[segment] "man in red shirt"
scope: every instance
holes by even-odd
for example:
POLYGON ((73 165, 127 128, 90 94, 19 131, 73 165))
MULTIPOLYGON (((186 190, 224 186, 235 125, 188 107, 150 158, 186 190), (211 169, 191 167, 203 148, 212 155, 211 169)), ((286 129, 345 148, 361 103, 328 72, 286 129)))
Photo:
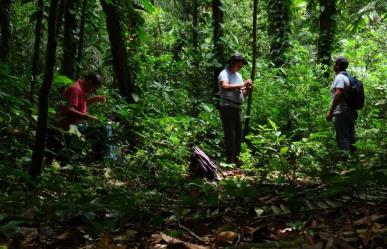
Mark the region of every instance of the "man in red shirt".
POLYGON ((103 103, 107 100, 105 96, 96 96, 88 98, 88 95, 93 93, 102 86, 103 78, 98 74, 90 74, 83 80, 78 80, 65 90, 64 96, 67 102, 66 106, 62 109, 61 116, 60 125, 63 129, 68 130, 70 125, 79 123, 84 120, 96 120, 97 118, 87 112, 87 106, 93 104, 100 102, 103 103))
MULTIPOLYGON (((64 95, 66 102, 66 106, 62 107, 60 120, 59 123, 60 128, 68 131, 71 125, 75 125, 87 120, 96 120, 98 118, 88 113, 87 109, 88 105, 99 103, 103 103, 107 100, 105 96, 97 96, 89 97, 89 95, 94 94, 96 90, 102 86, 103 80, 101 76, 93 73, 89 75, 83 80, 78 80, 75 82, 65 90, 64 95)), ((54 158, 65 164, 67 163, 70 157, 68 147, 69 149, 80 142, 73 143, 74 139, 73 135, 61 132, 55 129, 51 129, 48 133, 47 144, 49 150, 47 154, 47 163, 50 164, 54 158), (68 148, 64 151, 61 151, 65 148, 68 148)), ((92 142, 92 149, 96 157, 99 159, 103 158, 105 145, 101 143, 101 140, 96 142, 92 142)), ((84 134, 86 138, 91 138, 90 134, 93 133, 93 129, 84 129, 82 133, 84 134)), ((69 151, 76 151, 78 150, 73 148, 69 151)))

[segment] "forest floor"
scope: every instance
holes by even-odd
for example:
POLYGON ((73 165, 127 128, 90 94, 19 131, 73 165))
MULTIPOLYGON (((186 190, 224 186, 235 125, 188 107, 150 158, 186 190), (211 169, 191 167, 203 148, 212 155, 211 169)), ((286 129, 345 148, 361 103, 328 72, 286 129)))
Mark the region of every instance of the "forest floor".
MULTIPOLYGON (((387 188, 374 186, 369 188, 348 189, 334 193, 327 193, 325 184, 301 183, 293 186, 283 186, 275 184, 251 185, 251 188, 261 188, 254 200, 236 199, 216 206, 196 204, 197 205, 163 204, 146 205, 138 207, 138 217, 121 217, 114 229, 106 230, 97 236, 93 232, 93 226, 97 226, 99 222, 103 223, 110 214, 103 211, 96 214, 95 222, 90 224, 83 214, 60 220, 53 220, 42 223, 38 219, 27 224, 20 224, 18 236, 10 238, 0 237, 0 248, 81 248, 88 249, 177 248, 195 249, 216 248, 278 248, 339 249, 362 248, 387 249, 387 188), (162 219, 158 224, 153 220, 154 214, 162 219), (292 197, 283 194, 292 187, 292 197)), ((228 179, 237 178, 246 181, 254 181, 253 177, 246 175, 242 170, 229 170, 224 173, 228 179)), ((171 197, 167 203, 180 203, 171 197)), ((201 193, 190 190, 190 194, 194 196, 201 193)))

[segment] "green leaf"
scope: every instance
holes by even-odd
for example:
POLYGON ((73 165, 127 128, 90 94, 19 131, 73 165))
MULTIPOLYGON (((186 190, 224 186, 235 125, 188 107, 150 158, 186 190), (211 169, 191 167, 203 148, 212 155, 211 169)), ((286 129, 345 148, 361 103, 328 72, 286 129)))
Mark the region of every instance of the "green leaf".
MULTIPOLYGON (((22 5, 30 2, 33 2, 33 0, 22 0, 21 3, 22 5)), ((0 248, 1 249, 1 246, 0 248)))
POLYGON ((82 137, 82 135, 80 131, 78 129, 76 125, 70 125, 69 133, 72 134, 76 135, 78 137, 82 137))
POLYGON ((13 220, 15 221, 10 221, 4 225, 0 226, 0 231, 4 232, 5 233, 11 233, 16 231, 20 225, 27 223, 27 221, 23 220, 13 220))
POLYGON ((207 200, 208 205, 213 206, 218 206, 219 204, 219 197, 218 193, 212 193, 208 195, 207 200))
POLYGON ((198 201, 197 198, 196 198, 192 196, 187 195, 183 195, 181 198, 183 204, 186 205, 192 206, 196 206, 198 205, 198 201))
POLYGON ((54 83, 57 84, 66 86, 72 84, 73 82, 73 80, 72 80, 66 76, 65 75, 55 74, 53 80, 54 83))
POLYGON ((132 97, 135 102, 139 102, 140 98, 137 94, 133 93, 132 92, 132 97))
POLYGON ((175 135, 171 135, 170 137, 170 141, 171 140, 173 144, 179 144, 180 143, 180 139, 176 136, 175 135))
POLYGON ((156 9, 154 7, 150 0, 140 0, 140 1, 143 5, 146 12, 151 13, 156 9))
POLYGON ((275 131, 277 131, 278 127, 275 123, 274 121, 273 123, 273 121, 269 119, 270 120, 268 120, 270 124, 275 131))
POLYGON ((289 147, 284 147, 280 149, 280 154, 284 155, 289 151, 289 147))

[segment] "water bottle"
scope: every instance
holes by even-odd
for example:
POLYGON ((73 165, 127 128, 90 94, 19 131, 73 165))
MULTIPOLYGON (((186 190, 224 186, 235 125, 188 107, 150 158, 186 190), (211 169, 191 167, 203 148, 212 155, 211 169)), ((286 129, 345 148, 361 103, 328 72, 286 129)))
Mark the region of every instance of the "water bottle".
POLYGON ((108 147, 108 153, 107 155, 108 159, 116 161, 118 159, 117 156, 117 146, 115 145, 114 144, 113 130, 112 126, 112 122, 109 121, 107 125, 106 126, 107 137, 108 147))

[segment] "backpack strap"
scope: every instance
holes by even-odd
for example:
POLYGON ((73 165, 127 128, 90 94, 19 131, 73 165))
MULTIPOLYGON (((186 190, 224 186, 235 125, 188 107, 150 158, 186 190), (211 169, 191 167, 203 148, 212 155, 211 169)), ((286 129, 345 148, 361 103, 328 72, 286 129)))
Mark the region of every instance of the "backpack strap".
POLYGON ((351 78, 348 74, 347 72, 343 71, 344 72, 340 72, 340 74, 346 76, 348 78, 349 82, 349 86, 346 86, 348 85, 344 84, 344 92, 343 97, 345 101, 346 102, 348 103, 349 102, 348 99, 348 87, 350 87, 352 86, 352 82, 351 78))
MULTIPOLYGON (((349 82, 349 86, 350 88, 353 84, 353 81, 351 76, 349 76, 349 74, 347 72, 343 71, 344 72, 340 72, 340 74, 346 76, 348 78, 349 82)), ((348 86, 347 87, 344 83, 344 88, 347 88, 348 86)))

